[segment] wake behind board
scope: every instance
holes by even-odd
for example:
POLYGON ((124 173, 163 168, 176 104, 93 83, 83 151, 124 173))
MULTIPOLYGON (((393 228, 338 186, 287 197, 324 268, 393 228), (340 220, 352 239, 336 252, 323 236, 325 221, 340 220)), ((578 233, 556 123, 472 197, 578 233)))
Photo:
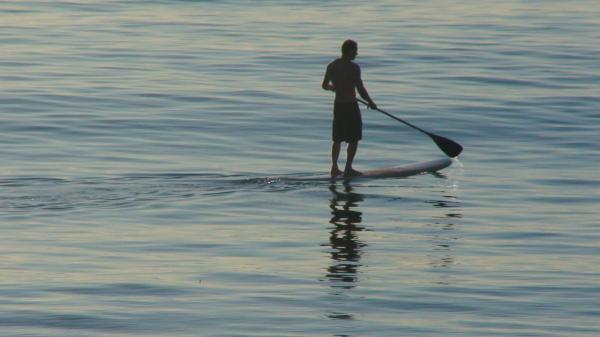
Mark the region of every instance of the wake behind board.
POLYGON ((349 177, 338 176, 333 178, 327 175, 314 176, 302 178, 299 177, 295 178, 287 178, 290 180, 347 180, 386 178, 394 178, 406 177, 431 172, 435 172, 444 169, 452 164, 452 160, 448 158, 445 158, 436 160, 405 165, 401 166, 384 168, 362 171, 362 175, 349 177))

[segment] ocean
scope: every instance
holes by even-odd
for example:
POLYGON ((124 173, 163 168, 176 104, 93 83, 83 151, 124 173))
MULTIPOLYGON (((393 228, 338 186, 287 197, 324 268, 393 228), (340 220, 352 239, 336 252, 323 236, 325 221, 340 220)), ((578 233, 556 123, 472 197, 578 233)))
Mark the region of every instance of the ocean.
MULTIPOLYGON (((101 0, 38 1, 14 0, 0 2, 0 336, 108 336, 315 337, 480 336, 590 337, 600 335, 600 57, 600 1, 498 0, 251 1, 101 0), (424 129, 462 143, 465 151, 444 171, 412 177, 328 182, 300 178, 329 172, 333 95, 320 88, 326 65, 338 56, 342 41, 356 39, 364 83, 379 107, 424 129)), ((445 156, 427 136, 363 106, 363 135, 354 168, 364 170, 438 159, 445 156)))

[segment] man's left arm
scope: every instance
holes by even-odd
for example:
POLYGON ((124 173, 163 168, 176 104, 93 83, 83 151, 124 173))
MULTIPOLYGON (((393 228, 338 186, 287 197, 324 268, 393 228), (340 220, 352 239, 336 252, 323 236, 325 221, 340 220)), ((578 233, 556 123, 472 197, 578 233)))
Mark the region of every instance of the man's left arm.
POLYGON ((361 97, 369 103, 369 108, 373 109, 377 109, 377 105, 375 103, 370 97, 362 81, 360 68, 358 68, 358 69, 357 90, 361 97))

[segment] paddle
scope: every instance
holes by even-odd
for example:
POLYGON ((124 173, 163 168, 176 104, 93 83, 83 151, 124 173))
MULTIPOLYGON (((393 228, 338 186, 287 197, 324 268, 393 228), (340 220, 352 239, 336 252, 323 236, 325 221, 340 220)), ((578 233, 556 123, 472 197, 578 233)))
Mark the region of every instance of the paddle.
MULTIPOLYGON (((444 153, 449 157, 453 158, 457 156, 462 152, 463 148, 461 145, 449 139, 426 131, 412 124, 397 117, 378 108, 374 110, 376 110, 392 118, 429 136, 444 153)), ((356 99, 360 102, 368 106, 370 104, 360 99, 356 99)))

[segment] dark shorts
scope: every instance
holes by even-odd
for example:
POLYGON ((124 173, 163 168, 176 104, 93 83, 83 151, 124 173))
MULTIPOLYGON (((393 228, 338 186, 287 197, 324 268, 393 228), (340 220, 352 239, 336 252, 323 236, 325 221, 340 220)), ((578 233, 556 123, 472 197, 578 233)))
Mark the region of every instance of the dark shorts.
POLYGON ((355 142, 362 139, 362 123, 360 110, 357 101, 353 102, 334 102, 334 117, 332 127, 332 138, 334 142, 355 142))

